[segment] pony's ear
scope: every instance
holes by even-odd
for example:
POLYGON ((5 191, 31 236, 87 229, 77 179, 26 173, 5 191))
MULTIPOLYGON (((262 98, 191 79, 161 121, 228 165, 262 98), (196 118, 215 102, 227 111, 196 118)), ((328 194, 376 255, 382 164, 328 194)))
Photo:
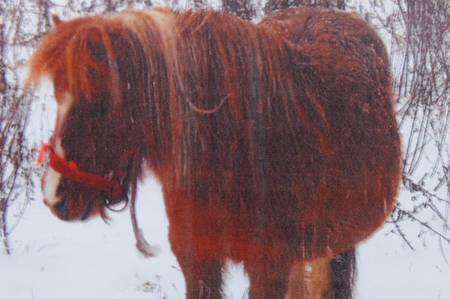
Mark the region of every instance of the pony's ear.
POLYGON ((54 26, 57 27, 62 23, 63 23, 63 22, 58 15, 54 14, 52 16, 52 21, 54 26))

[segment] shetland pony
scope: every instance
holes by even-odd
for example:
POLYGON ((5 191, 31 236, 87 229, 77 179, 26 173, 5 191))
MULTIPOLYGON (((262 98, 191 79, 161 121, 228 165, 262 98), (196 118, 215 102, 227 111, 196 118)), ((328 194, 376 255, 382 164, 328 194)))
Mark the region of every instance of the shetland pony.
POLYGON ((110 204, 126 200, 126 193, 143 174, 143 168, 150 168, 161 183, 170 224, 169 240, 185 277, 187 298, 221 298, 221 270, 227 259, 243 263, 250 279, 249 298, 350 298, 354 260, 353 248, 382 225, 394 206, 400 178, 400 141, 393 109, 391 82, 388 58, 381 40, 368 24, 353 14, 320 9, 292 9, 275 13, 256 25, 218 11, 178 12, 159 9, 145 12, 130 11, 104 16, 85 17, 65 22, 55 19, 56 26, 44 39, 30 62, 30 83, 35 85, 44 74, 53 79, 58 107, 56 127, 49 146, 50 162, 42 181, 45 202, 56 216, 64 220, 83 220, 95 215, 106 217, 105 208, 110 204))

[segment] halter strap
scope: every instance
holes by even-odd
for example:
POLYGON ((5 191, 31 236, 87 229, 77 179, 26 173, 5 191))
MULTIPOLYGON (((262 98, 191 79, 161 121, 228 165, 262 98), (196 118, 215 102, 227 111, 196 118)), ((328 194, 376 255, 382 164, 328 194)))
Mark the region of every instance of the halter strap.
POLYGON ((75 162, 65 160, 65 159, 57 155, 53 147, 48 144, 43 144, 40 149, 37 163, 42 166, 48 157, 49 161, 49 166, 68 179, 98 190, 109 192, 113 197, 126 195, 126 191, 123 186, 113 179, 107 179, 101 176, 81 170, 75 162))

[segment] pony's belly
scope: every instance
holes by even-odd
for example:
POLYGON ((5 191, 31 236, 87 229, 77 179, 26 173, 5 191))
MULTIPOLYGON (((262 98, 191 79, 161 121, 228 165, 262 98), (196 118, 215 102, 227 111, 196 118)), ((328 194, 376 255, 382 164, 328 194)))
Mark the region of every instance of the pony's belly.
MULTIPOLYGON (((229 257, 237 262, 251 258, 255 253, 283 254, 283 250, 290 250, 300 258, 309 260, 321 257, 338 255, 349 250, 375 232, 383 223, 393 208, 398 187, 397 166, 393 163, 393 170, 387 163, 378 161, 377 168, 357 167, 351 175, 333 161, 324 170, 312 174, 314 180, 299 174, 288 180, 281 180, 276 184, 266 186, 267 198, 244 201, 248 208, 237 208, 230 198, 203 200, 194 197, 190 198, 185 192, 165 192, 168 214, 173 232, 182 239, 189 235, 192 240, 182 241, 194 243, 195 250, 199 255, 206 256, 213 254, 229 257)), ((339 160, 340 164, 351 164, 351 162, 339 160)), ((250 189, 246 195, 253 194, 250 189)), ((269 176, 268 180, 277 179, 269 176)))

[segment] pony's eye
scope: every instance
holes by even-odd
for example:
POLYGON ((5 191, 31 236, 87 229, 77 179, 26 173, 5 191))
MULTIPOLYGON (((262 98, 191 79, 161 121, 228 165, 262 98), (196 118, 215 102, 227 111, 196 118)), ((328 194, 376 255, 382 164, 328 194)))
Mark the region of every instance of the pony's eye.
POLYGON ((103 117, 107 115, 109 111, 109 108, 105 100, 100 97, 101 98, 97 99, 92 103, 83 108, 84 112, 90 116, 91 117, 103 117))

